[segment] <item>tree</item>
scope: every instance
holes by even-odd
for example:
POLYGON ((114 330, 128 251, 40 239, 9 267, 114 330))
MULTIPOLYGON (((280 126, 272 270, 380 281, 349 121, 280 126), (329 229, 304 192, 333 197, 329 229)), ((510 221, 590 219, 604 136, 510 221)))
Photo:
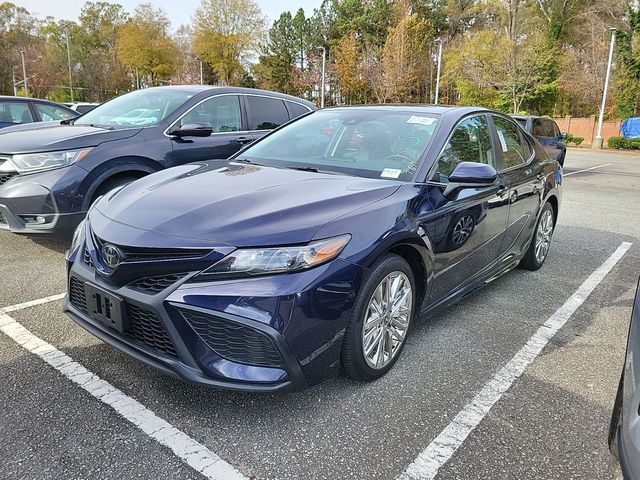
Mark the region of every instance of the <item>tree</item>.
POLYGON ((161 9, 157 9, 148 3, 142 3, 136 9, 132 17, 118 29, 117 44, 116 48, 118 57, 125 66, 145 79, 144 84, 157 85, 167 80, 175 73, 178 53, 176 45, 168 33, 170 22, 165 12, 161 9))
POLYGON ((264 37, 266 22, 258 5, 254 0, 203 0, 196 11, 194 19, 194 34, 193 49, 195 54, 203 60, 209 63, 219 82, 223 84, 234 85, 241 83, 245 71, 245 67, 258 51, 259 45, 264 37))
POLYGON ((367 98, 367 84, 361 62, 361 51, 357 42, 355 32, 344 36, 337 45, 335 54, 336 58, 335 63, 336 71, 340 87, 340 92, 348 104, 365 102, 367 98))
POLYGON ((291 94, 298 94, 298 89, 295 83, 296 56, 298 51, 299 45, 291 14, 287 11, 281 14, 269 31, 267 44, 263 47, 259 62, 254 69, 259 85, 263 88, 275 90, 291 94))

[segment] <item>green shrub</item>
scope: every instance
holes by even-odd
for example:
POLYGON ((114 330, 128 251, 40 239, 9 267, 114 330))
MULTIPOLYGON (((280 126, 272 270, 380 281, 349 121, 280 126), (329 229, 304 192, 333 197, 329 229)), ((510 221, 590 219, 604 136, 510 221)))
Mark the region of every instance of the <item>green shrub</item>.
POLYGON ((607 144, 609 148, 616 149, 621 149, 626 148, 626 138, 619 136, 613 136, 608 138, 607 144))
POLYGON ((609 148, 616 149, 640 150, 640 138, 627 138, 619 136, 609 137, 607 143, 609 148))
POLYGON ((565 143, 571 143, 577 146, 578 146, 584 141, 584 137, 575 136, 569 133, 567 133, 565 137, 565 143))

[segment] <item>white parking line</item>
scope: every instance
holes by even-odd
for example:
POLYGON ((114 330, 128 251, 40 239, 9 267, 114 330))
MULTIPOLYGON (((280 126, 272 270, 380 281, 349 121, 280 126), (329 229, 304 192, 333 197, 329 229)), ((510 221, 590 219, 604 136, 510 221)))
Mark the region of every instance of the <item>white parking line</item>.
POLYGON ((537 331, 515 355, 454 418, 430 444, 417 457, 397 479, 402 480, 430 480, 435 478, 440 468, 446 464, 460 447, 469 435, 488 413, 492 407, 521 375, 529 364, 533 362, 547 344, 576 311, 623 256, 632 244, 624 241, 618 248, 599 268, 595 270, 571 296, 537 331))
POLYGON ((66 294, 65 292, 60 294, 54 295, 30 301, 22 303, 0 308, 0 313, 8 313, 27 308, 39 305, 62 299, 66 294))
POLYGON ((17 310, 61 299, 63 295, 58 295, 3 308, 0 312, 0 330, 29 352, 34 354, 99 400, 113 408, 116 412, 156 441, 172 450, 176 456, 210 480, 249 480, 231 465, 201 444, 156 415, 140 403, 88 370, 61 351, 33 334, 5 312, 17 310))
POLYGON ((562 175, 564 176, 564 177, 572 175, 589 171, 599 168, 611 165, 609 162, 608 164, 604 164, 585 169, 580 170, 571 172, 562 175))

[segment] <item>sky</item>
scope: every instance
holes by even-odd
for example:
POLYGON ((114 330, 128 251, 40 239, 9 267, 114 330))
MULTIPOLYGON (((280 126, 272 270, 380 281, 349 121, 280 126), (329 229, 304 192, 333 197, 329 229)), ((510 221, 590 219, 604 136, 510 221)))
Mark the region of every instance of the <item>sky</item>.
MULTIPOLYGON (((76 20, 86 0, 12 0, 15 4, 26 8, 33 14, 41 18, 52 16, 58 19, 76 20)), ((174 30, 182 24, 190 23, 192 17, 201 0, 156 0, 151 2, 154 6, 163 8, 168 14, 174 30)), ((256 0, 271 23, 284 11, 289 10, 295 13, 301 6, 307 15, 311 14, 314 8, 318 8, 322 0, 299 0, 295 1, 279 0, 256 0)), ((119 3, 130 13, 138 4, 144 2, 140 0, 116 0, 111 3, 119 3)))

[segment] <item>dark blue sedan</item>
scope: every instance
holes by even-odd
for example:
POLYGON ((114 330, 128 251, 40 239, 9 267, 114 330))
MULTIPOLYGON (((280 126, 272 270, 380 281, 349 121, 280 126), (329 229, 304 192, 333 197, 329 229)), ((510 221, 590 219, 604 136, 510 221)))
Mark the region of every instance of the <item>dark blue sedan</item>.
POLYGON ((519 265, 535 271, 546 260, 560 205, 561 168, 509 117, 486 109, 424 106, 373 106, 326 109, 309 114, 271 133, 233 157, 228 164, 201 162, 162 171, 110 192, 96 202, 74 236, 68 255, 69 293, 64 307, 73 320, 106 342, 148 364, 191 382, 236 390, 265 391, 305 388, 343 369, 352 379, 375 380, 389 371, 400 356, 414 322, 519 265))
POLYGON ((234 87, 188 86, 165 86, 135 91, 118 97, 95 108, 76 119, 37 124, 21 125, 0 130, 0 228, 17 233, 50 234, 70 234, 85 215, 90 205, 107 191, 164 168, 202 160, 225 160, 244 146, 278 126, 316 109, 312 103, 287 95, 259 90, 234 87))

